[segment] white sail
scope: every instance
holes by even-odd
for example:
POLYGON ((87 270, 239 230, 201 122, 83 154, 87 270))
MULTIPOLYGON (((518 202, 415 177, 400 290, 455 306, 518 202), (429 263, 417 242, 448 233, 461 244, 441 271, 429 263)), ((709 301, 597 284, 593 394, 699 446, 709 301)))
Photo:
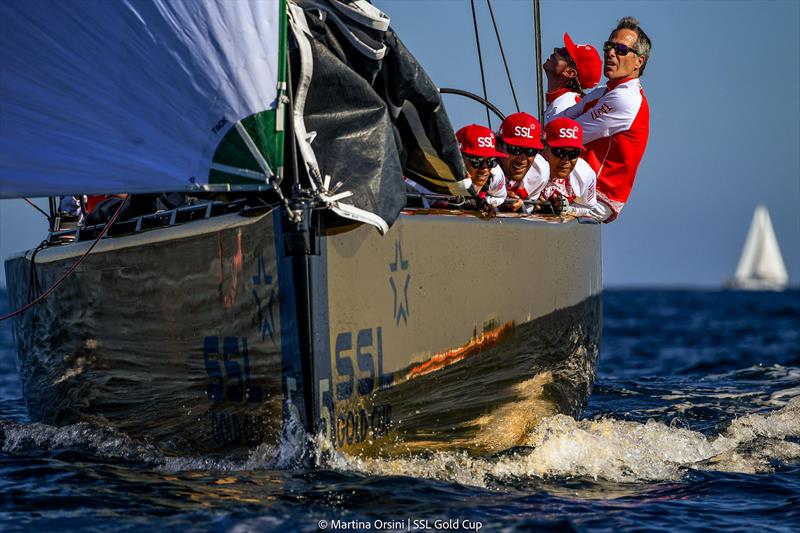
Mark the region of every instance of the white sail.
MULTIPOLYGON (((5 0, 0 3, 0 62, 2 69, 0 95, 0 198, 77 193, 139 192, 193 189, 207 184, 218 144, 238 121, 277 107, 283 57, 282 42, 285 4, 278 0, 255 1, 189 0, 65 0, 55 1, 5 0)), ((266 133, 256 143, 263 152, 266 144, 280 145, 266 133)), ((271 118, 272 132, 282 129, 275 116, 271 118)), ((233 168, 232 174, 247 175, 248 169, 233 168)), ((255 166, 263 186, 265 173, 255 166)))
POLYGON ((788 276, 767 208, 759 204, 755 211, 733 282, 734 287, 749 289, 773 289, 782 290, 788 284, 788 276))

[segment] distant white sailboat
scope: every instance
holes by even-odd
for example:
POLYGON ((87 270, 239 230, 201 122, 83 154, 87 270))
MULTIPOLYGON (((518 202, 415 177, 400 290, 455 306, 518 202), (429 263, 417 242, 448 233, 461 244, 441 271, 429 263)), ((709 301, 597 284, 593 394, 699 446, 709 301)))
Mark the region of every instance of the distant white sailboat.
POLYGON ((730 288, 745 290, 784 290, 788 283, 788 276, 767 208, 759 204, 756 208, 734 278, 727 283, 730 288))

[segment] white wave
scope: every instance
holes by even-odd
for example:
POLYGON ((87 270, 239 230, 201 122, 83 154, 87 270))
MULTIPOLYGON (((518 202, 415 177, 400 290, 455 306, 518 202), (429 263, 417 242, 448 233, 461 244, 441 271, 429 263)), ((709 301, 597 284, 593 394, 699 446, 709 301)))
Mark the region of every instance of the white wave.
POLYGON ((110 428, 98 428, 87 423, 81 423, 58 427, 40 423, 27 424, 5 421, 0 422, 0 443, 2 443, 2 451, 14 455, 24 455, 32 453, 74 450, 100 457, 151 462, 161 456, 161 452, 149 444, 141 443, 135 441, 123 433, 110 428))
POLYGON ((800 437, 800 397, 795 397, 779 410, 764 414, 751 414, 733 420, 724 432, 714 437, 652 421, 641 423, 608 419, 579 421, 564 415, 557 415, 546 419, 530 433, 525 444, 534 448, 530 453, 511 454, 494 458, 475 458, 463 453, 436 453, 422 457, 407 457, 372 459, 333 453, 328 460, 331 467, 373 475, 401 475, 435 479, 469 485, 486 486, 494 480, 526 478, 559 478, 584 477, 620 482, 679 480, 687 468, 750 473, 772 471, 774 463, 788 463, 800 459, 800 445, 790 440, 800 437))
POLYGON ((289 469, 303 463, 308 457, 310 445, 302 424, 292 416, 285 424, 277 443, 273 445, 264 443, 250 450, 247 457, 191 456, 179 456, 169 455, 154 445, 136 440, 118 430, 107 427, 98 427, 85 422, 58 427, 40 423, 22 423, 0 420, 0 451, 13 455, 24 456, 72 451, 88 456, 149 464, 159 472, 174 473, 185 471, 220 471, 225 472, 276 469, 289 469))

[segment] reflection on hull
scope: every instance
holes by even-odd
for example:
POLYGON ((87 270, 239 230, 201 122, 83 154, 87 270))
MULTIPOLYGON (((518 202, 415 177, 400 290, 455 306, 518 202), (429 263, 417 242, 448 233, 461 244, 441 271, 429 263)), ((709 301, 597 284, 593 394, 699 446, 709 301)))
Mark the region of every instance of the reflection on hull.
MULTIPOLYGON (((556 413, 578 414, 586 401, 596 369, 601 323, 600 228, 555 220, 502 217, 490 222, 453 214, 402 216, 385 238, 363 226, 327 231, 318 219, 308 248, 298 254, 285 247, 292 239, 285 219, 278 210, 248 217, 234 214, 102 241, 66 284, 40 305, 16 319, 15 327, 23 392, 32 419, 56 425, 86 421, 101 427, 111 426, 171 453, 244 453, 262 443, 277 447, 289 420, 296 420, 310 432, 321 433, 336 450, 370 455, 448 449, 490 454, 516 445, 542 417, 556 413), (499 281, 519 278, 521 272, 531 280, 528 286, 502 287, 486 299, 466 281, 490 276, 499 281), (486 252, 478 255, 463 244, 469 238, 486 252)), ((45 249, 36 256, 37 275, 46 288, 89 246, 79 243, 45 249)), ((30 253, 8 259, 6 266, 12 308, 29 300, 30 253)))
MULTIPOLYGON (((18 318, 15 327, 23 392, 32 419, 56 426, 86 421, 100 427, 110 426, 174 452, 244 451, 262 442, 276 444, 282 424, 282 408, 279 296, 273 278, 276 272, 273 231, 270 215, 255 220, 231 215, 174 228, 102 241, 66 284, 44 302, 18 318)), ((85 243, 42 250, 37 256, 38 277, 48 287, 89 244, 85 243)), ((29 259, 17 256, 6 263, 12 306, 18 306, 27 300, 29 259)))
POLYGON ((376 439, 356 423, 351 431, 347 421, 340 419, 337 428, 337 446, 351 453, 368 455, 413 453, 425 450, 462 450, 477 454, 494 453, 522 444, 525 437, 542 418, 558 413, 578 416, 585 404, 594 380, 599 348, 601 299, 593 296, 582 303, 510 329, 506 325, 504 341, 481 349, 424 374, 415 373, 422 365, 413 366, 388 389, 376 392, 369 400, 374 404, 391 406, 392 424, 387 438, 376 439))

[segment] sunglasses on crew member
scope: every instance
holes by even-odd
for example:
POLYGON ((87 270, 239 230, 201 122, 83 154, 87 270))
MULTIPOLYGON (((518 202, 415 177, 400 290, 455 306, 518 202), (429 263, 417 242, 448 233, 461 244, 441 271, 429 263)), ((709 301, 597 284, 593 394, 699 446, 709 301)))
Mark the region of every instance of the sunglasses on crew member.
POLYGON ((575 159, 579 157, 581 153, 581 149, 570 149, 562 147, 552 148, 551 150, 552 154, 558 158, 571 160, 575 159))
POLYGON ((465 156, 470 165, 475 169, 492 168, 496 167, 498 163, 495 158, 485 158, 465 156))
POLYGON ((570 64, 570 66, 575 66, 574 61, 568 51, 566 47, 562 47, 558 48, 554 48, 554 53, 559 56, 570 64))
POLYGON ((506 144, 504 143, 497 146, 502 150, 512 156, 518 156, 523 155, 527 158, 534 157, 538 154, 539 150, 534 148, 529 148, 506 144))
POLYGON ((604 43, 603 48, 604 52, 608 52, 613 49, 617 55, 626 55, 630 52, 637 53, 634 49, 624 44, 608 41, 604 43))

